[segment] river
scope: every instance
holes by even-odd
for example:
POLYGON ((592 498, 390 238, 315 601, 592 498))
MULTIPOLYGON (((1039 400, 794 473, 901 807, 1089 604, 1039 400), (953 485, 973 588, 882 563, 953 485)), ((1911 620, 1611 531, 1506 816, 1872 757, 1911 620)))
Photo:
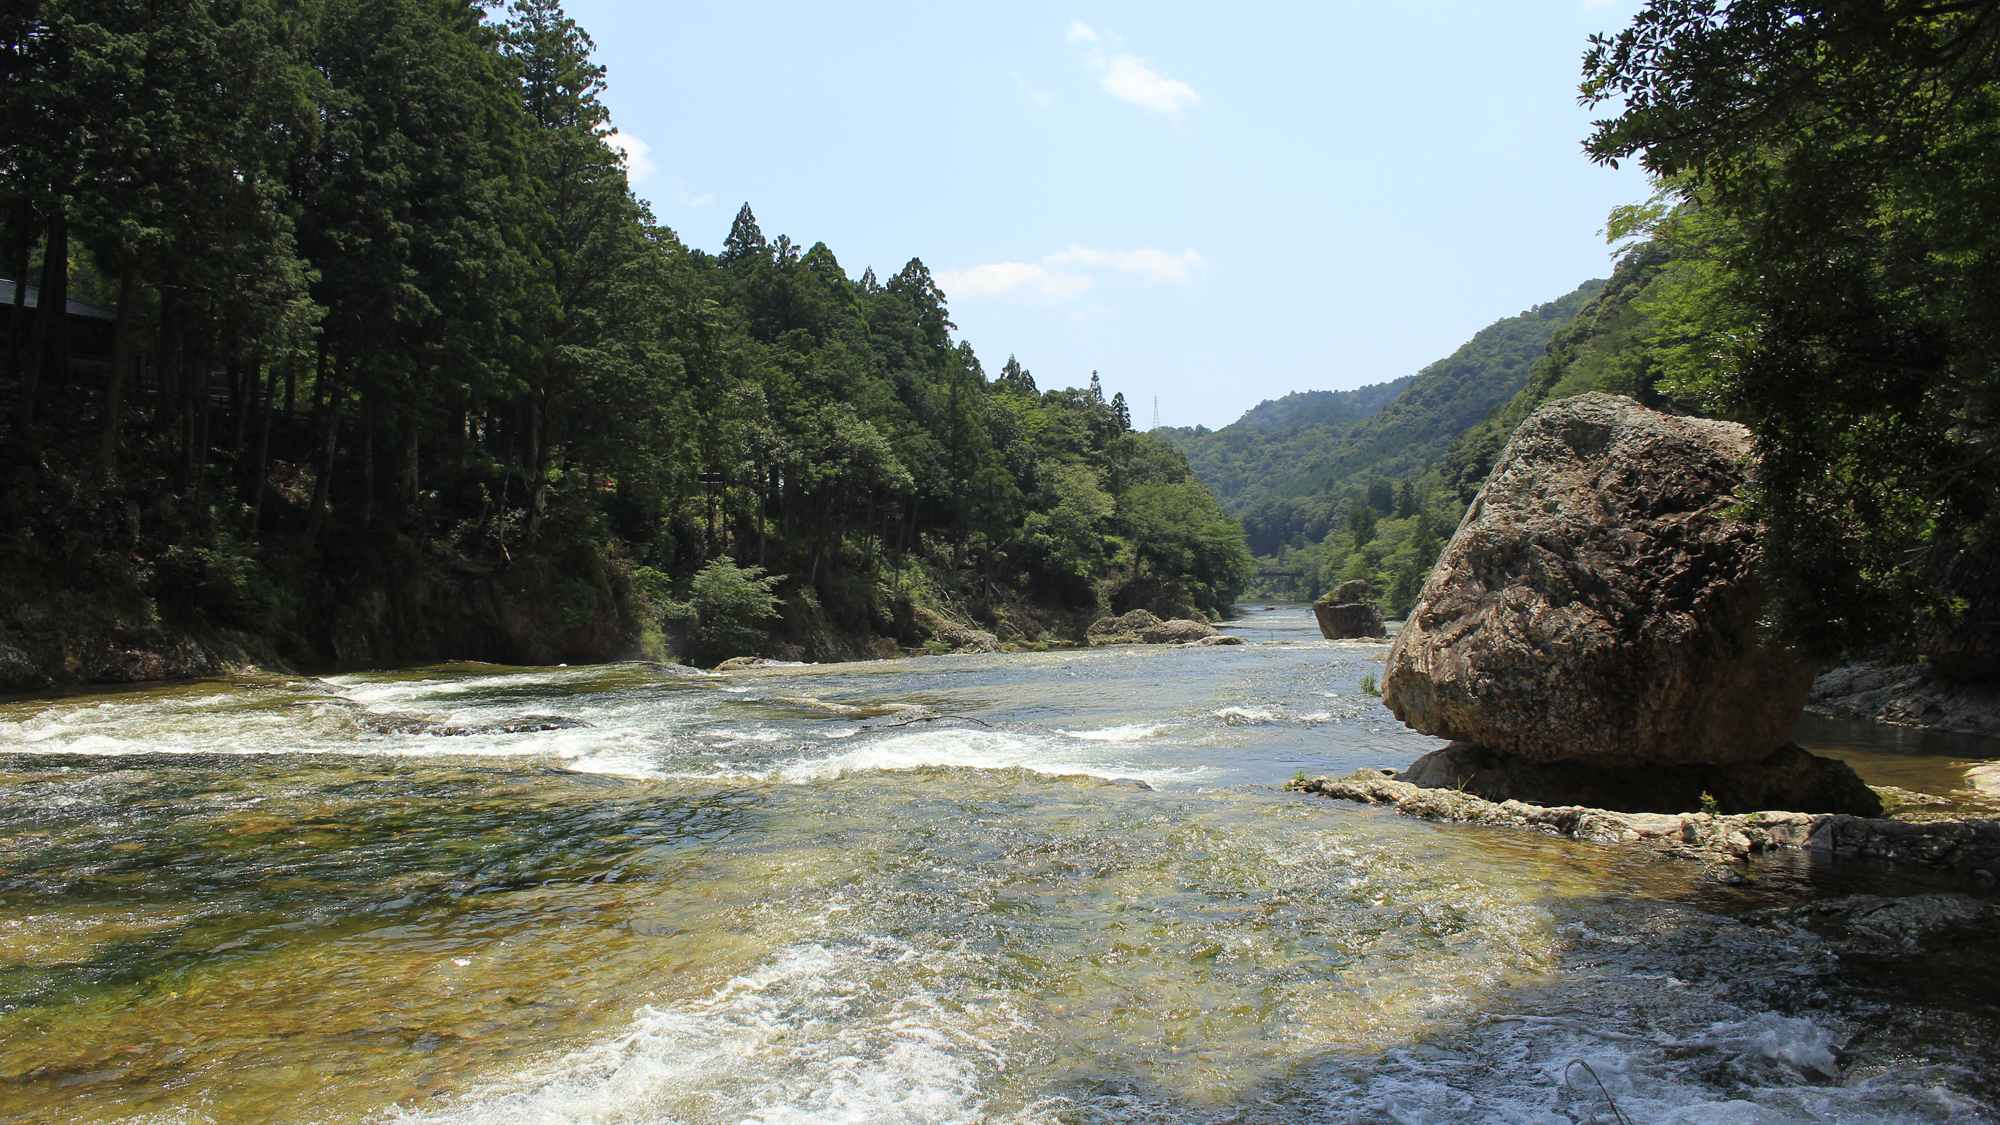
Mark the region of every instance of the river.
MULTIPOLYGON (((1941 876, 1791 855, 1760 864, 1749 886, 1724 886, 1695 863, 1514 831, 1441 825, 1280 790, 1287 778, 1403 764, 1440 743, 1404 729, 1357 684, 1381 668, 1381 643, 1319 641, 1307 610, 1248 608, 1231 626, 1246 646, 944 657, 691 675, 640 665, 526 669, 463 665, 310 679, 264 675, 0 704, 0 1122, 1063 1123, 1989 1121, 2000 1104, 2000 999, 1993 945, 1846 956, 1820 934, 1753 913, 1817 895, 1971 889, 1941 876)), ((1900 741, 1864 724, 1812 722, 1800 740, 1849 752, 1867 775, 1946 788, 1995 743, 1900 741)))

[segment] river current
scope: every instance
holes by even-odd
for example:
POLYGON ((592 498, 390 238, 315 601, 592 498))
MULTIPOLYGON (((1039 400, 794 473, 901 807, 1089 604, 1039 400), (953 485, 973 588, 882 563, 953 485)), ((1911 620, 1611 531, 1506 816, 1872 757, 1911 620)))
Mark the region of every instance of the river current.
MULTIPOLYGON (((530 669, 459 665, 315 679, 259 676, 0 704, 0 1122, 806 1123, 1833 1122, 1994 1121, 2000 1102, 2000 994, 1993 943, 1860 954, 1770 911, 1819 895, 1974 890, 1944 877, 1792 854, 1758 864, 1748 885, 1727 885, 1698 863, 1512 831, 1428 823, 1280 789, 1289 777, 1404 765, 1439 742, 1404 729, 1358 683, 1380 673, 1383 644, 1320 641, 1305 609, 1246 607, 1240 647, 1115 649, 762 668, 717 676, 638 665, 530 669)), ((1941 792, 2000 744, 1884 738, 1867 725, 1813 721, 1800 742, 1841 751, 1871 778, 1941 792)))

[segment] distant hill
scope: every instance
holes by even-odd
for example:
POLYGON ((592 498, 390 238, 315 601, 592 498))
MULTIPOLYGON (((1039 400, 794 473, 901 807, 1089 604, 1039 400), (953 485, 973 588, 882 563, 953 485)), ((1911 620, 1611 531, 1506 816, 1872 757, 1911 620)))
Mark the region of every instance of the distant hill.
POLYGON ((1268 494, 1271 482, 1290 480, 1357 424, 1395 399, 1416 377, 1409 377, 1347 391, 1301 391, 1258 404, 1226 428, 1212 431, 1204 427, 1161 427, 1150 432, 1186 453, 1197 476, 1215 492, 1225 508, 1235 513, 1268 494))
POLYGON ((1521 392, 1535 363, 1543 357, 1550 341, 1605 284, 1600 279, 1586 282, 1571 293, 1490 325, 1447 357, 1422 369, 1394 401, 1355 425, 1341 439, 1290 480, 1274 483, 1270 495, 1282 497, 1310 497, 1380 478, 1398 480, 1422 472, 1461 433, 1483 421, 1489 413, 1521 392))
MULTIPOLYGON (((1551 339, 1605 284, 1593 279, 1564 296, 1491 324, 1454 352, 1412 376, 1343 392, 1305 391, 1260 403, 1230 425, 1211 432, 1204 427, 1161 428, 1152 432, 1185 452, 1194 471, 1216 494, 1226 509, 1241 516, 1267 500, 1301 500, 1339 492, 1378 479, 1401 480, 1423 472, 1456 438, 1520 392, 1551 339)), ((1318 526, 1324 534, 1324 519, 1304 521, 1318 526)))

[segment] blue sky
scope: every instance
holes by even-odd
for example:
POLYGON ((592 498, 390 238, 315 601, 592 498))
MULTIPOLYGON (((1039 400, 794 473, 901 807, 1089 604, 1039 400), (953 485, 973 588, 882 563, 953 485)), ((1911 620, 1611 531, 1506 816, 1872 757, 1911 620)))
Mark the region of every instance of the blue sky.
POLYGON ((1587 35, 1623 26, 1636 0, 1327 4, 1064 3, 827 5, 750 0, 727 5, 573 0, 567 10, 594 36, 638 192, 689 245, 718 250, 740 203, 751 202, 766 236, 827 243, 850 274, 891 272, 918 256, 941 278, 955 322, 993 374, 1014 353, 1043 386, 1080 385, 1097 369, 1108 392, 1124 391, 1143 429, 1157 395, 1161 424, 1222 426, 1259 401, 1299 389, 1341 389, 1397 378, 1447 354, 1481 327, 1609 272, 1601 231, 1608 209, 1647 194, 1639 172, 1594 167, 1579 152, 1590 116, 1574 100, 1587 35))

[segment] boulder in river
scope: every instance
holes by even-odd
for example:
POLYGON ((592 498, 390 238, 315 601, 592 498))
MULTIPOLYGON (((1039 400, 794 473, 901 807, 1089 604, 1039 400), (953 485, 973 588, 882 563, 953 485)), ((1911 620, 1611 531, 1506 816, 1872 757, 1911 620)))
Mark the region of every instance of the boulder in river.
POLYGON ((1421 757, 1397 776, 1397 780, 1427 788, 1459 789, 1493 802, 1516 801, 1542 806, 1582 806, 1632 813, 1679 813, 1708 807, 1724 815, 1776 810, 1878 817, 1883 813, 1882 801, 1845 762, 1816 756, 1789 742, 1759 761, 1726 765, 1653 766, 1641 769, 1593 763, 1531 761, 1468 742, 1457 742, 1421 757))
POLYGON ((1143 629, 1140 633, 1141 640, 1149 644, 1165 644, 1197 641, 1218 636, 1218 631, 1210 625, 1190 619, 1171 619, 1143 629))
POLYGON ((1384 701, 1407 726, 1438 737, 1477 743, 1528 761, 1674 765, 1746 763, 1763 760, 1788 743, 1812 683, 1813 668, 1762 639, 1758 623, 1764 600, 1753 574, 1759 551, 1759 529, 1729 516, 1751 455, 1749 431, 1733 423, 1665 415, 1622 396, 1591 393, 1542 405, 1518 428, 1443 554, 1391 650, 1383 683, 1384 701))
POLYGON ((1381 638, 1387 633, 1378 608, 1369 598, 1370 588, 1366 579, 1355 579, 1340 584, 1313 604, 1312 609, 1323 637, 1330 640, 1364 638, 1381 638))
POLYGON ((1134 609, 1120 616, 1101 618, 1088 627, 1087 638, 1093 646, 1132 644, 1181 644, 1206 640, 1218 636, 1218 631, 1206 622, 1189 618, 1163 619, 1145 609, 1134 609))
POLYGON ((1159 626, 1163 622, 1155 614, 1143 609, 1134 609, 1122 615, 1102 618, 1092 623, 1087 630, 1087 636, 1093 644, 1126 643, 1141 643, 1140 636, 1144 630, 1159 626))

